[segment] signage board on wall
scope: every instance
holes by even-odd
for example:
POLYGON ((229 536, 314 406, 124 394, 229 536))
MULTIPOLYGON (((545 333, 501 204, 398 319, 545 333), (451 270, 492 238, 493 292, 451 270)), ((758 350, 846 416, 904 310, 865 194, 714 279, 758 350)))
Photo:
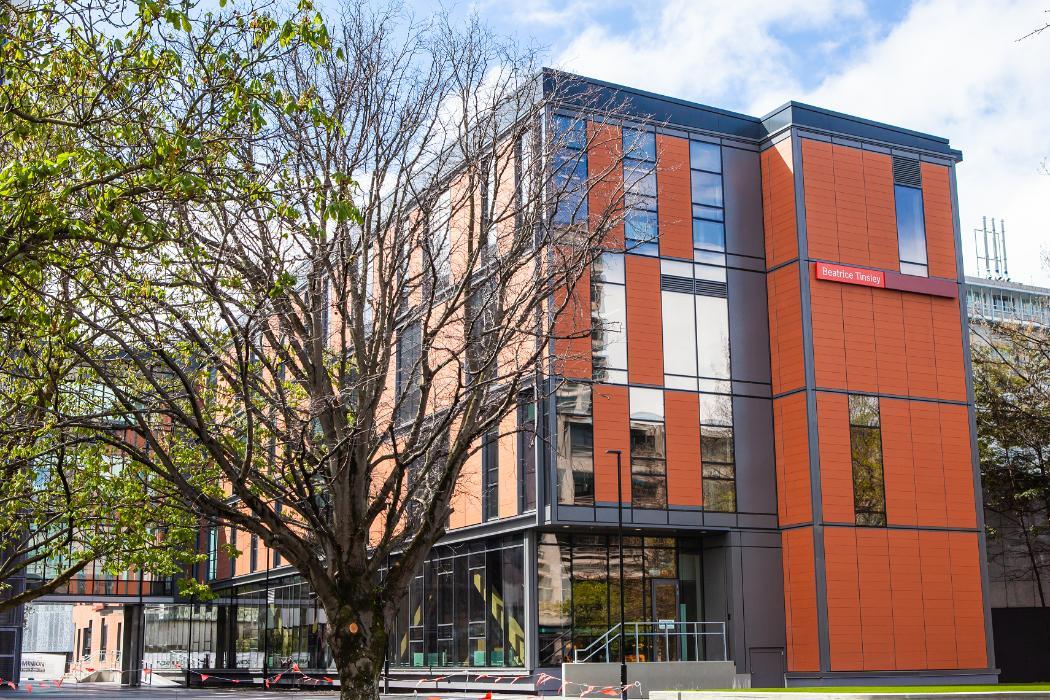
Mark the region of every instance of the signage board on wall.
POLYGON ((848 266, 822 262, 816 262, 816 277, 820 279, 872 287, 884 288, 886 284, 886 277, 883 271, 848 266))

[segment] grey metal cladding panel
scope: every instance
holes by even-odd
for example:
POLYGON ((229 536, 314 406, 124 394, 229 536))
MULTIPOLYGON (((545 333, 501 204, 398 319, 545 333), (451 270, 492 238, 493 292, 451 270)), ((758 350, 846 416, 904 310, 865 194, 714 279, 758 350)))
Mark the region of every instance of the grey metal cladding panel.
POLYGON ((763 138, 766 134, 765 127, 757 118, 646 91, 550 69, 543 69, 544 90, 547 95, 555 95, 560 103, 568 108, 579 107, 591 112, 600 107, 612 112, 642 120, 710 131, 755 140, 763 138))
POLYGON ((744 513, 776 514, 777 504, 775 483, 774 450, 772 423, 772 400, 738 397, 733 399, 734 421, 736 428, 735 452, 738 511, 744 513))
POLYGON ((737 527, 742 528, 757 528, 774 529, 778 528, 778 520, 776 515, 771 514, 738 513, 737 527))
POLYGON ((698 511, 684 511, 672 510, 668 512, 669 524, 674 526, 695 527, 700 528, 703 523, 703 519, 702 512, 698 511))
POLYGON ((591 507, 581 506, 577 506, 557 505, 557 516, 559 521, 594 522, 595 518, 595 509, 591 507))
POLYGON ((728 289, 731 364, 733 380, 739 381, 770 383, 770 349, 769 342, 766 279, 763 273, 732 269, 728 269, 728 289))
POLYGON ((748 647, 784 647, 786 642, 783 584, 783 572, 780 549, 771 547, 741 547, 742 582, 745 616, 745 635, 748 647))
POLYGON ((765 272, 766 267, 764 258, 759 258, 750 256, 731 254, 727 254, 727 266, 731 268, 737 268, 754 271, 765 272))
POLYGON ((795 102, 791 102, 762 120, 770 134, 789 123, 794 126, 817 129, 863 139, 895 144, 906 147, 940 153, 954 159, 961 159, 962 154, 958 150, 952 149, 947 139, 818 107, 795 102))
POLYGON ((726 240, 727 253, 753 256, 763 258, 765 253, 764 242, 760 169, 760 157, 758 153, 729 147, 722 147, 726 240))

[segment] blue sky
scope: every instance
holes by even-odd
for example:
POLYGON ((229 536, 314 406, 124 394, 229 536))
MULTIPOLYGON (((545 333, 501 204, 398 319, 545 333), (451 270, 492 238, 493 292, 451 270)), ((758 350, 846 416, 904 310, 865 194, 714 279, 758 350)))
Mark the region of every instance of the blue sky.
POLYGON ((973 271, 973 229, 984 215, 1006 219, 1013 280, 1050 285, 1050 273, 1040 261, 1050 246, 1050 175, 1046 171, 1050 144, 1050 31, 1019 43, 1017 39, 1050 19, 1048 0, 650 0, 645 2, 618 0, 405 0, 407 6, 422 16, 443 5, 455 13, 477 12, 495 31, 544 48, 545 64, 594 77, 755 115, 763 115, 790 98, 946 137, 965 154, 958 171, 964 252, 969 271, 973 271))

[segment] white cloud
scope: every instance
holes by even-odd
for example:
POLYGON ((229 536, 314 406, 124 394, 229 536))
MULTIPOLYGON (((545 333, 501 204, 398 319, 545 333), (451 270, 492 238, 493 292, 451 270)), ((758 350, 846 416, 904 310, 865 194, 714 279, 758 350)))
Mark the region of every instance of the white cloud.
POLYGON ((1050 272, 1039 269, 1040 246, 1050 244, 1050 177, 1039 172, 1050 148, 1050 36, 1040 35, 1020 42, 1015 41, 1043 21, 1043 1, 1000 3, 931 0, 917 4, 903 21, 884 39, 869 46, 855 62, 827 79, 805 99, 816 104, 948 137, 964 153, 964 162, 957 169, 964 251, 969 271, 973 268, 973 229, 984 215, 1006 218, 1012 278, 1017 281, 1047 283, 1050 272))
POLYGON ((1050 177, 1039 171, 1050 150, 1050 36, 1040 35, 1018 43, 1016 39, 1045 21, 1043 1, 991 2, 976 0, 921 0, 893 27, 882 27, 859 2, 826 0, 782 0, 778 2, 694 2, 687 0, 667 0, 647 13, 627 32, 617 33, 601 25, 587 25, 561 52, 556 65, 593 77, 759 115, 791 98, 947 137, 965 154, 958 172, 964 251, 970 266, 973 258, 972 230, 984 215, 1006 218, 1011 270, 1016 281, 1048 283, 1050 274, 1039 268, 1040 245, 1050 245, 1050 177))
POLYGON ((733 108, 747 107, 754 96, 774 91, 784 94, 797 93, 802 82, 796 79, 794 68, 799 58, 780 37, 784 33, 800 32, 821 27, 834 28, 851 19, 855 21, 866 15, 860 2, 828 0, 785 0, 775 3, 747 0, 734 2, 682 0, 666 0, 636 19, 636 28, 620 35, 601 25, 587 25, 561 52, 555 65, 592 77, 628 84, 657 92, 733 108))

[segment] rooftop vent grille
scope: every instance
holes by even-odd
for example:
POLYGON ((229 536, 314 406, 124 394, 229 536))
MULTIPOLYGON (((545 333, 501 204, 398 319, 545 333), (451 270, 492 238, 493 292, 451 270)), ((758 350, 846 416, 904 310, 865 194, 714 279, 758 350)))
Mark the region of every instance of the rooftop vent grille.
POLYGON ((892 161, 894 181, 895 184, 913 187, 921 187, 921 173, 919 161, 914 159, 898 157, 893 157, 892 161))

